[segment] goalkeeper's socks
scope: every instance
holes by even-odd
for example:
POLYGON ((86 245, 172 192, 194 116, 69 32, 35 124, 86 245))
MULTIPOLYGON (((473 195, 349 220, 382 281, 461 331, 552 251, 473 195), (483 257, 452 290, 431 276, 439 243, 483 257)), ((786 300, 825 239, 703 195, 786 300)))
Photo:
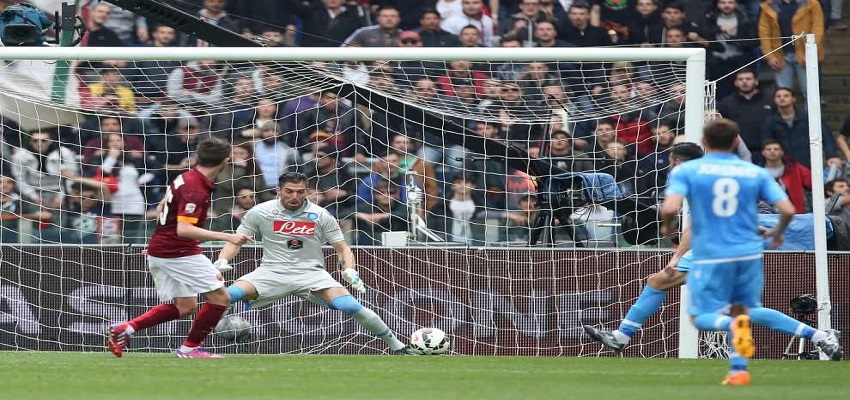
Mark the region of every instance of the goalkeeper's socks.
POLYGON ((205 303, 200 309, 197 314, 187 337, 182 344, 187 347, 193 348, 200 347, 207 335, 212 331, 227 309, 228 306, 210 303, 205 303))
MULTIPOLYGON (((668 292, 655 289, 646 285, 636 302, 630 308, 624 319, 621 322, 618 331, 629 338, 635 335, 637 331, 647 319, 655 313, 661 306, 668 292)), ((628 339, 624 342, 622 343, 627 343, 628 339)))
POLYGON ((143 314, 128 322, 128 323, 134 332, 140 330, 166 322, 177 319, 180 317, 179 311, 174 304, 161 304, 149 310, 143 314))
POLYGON ((243 289, 236 285, 232 285, 226 288, 227 291, 230 295, 230 303, 232 304, 237 302, 243 299, 245 294, 243 289))
POLYGON ((365 328, 374 334, 386 343, 390 349, 394 351, 404 348, 405 344, 399 341, 382 319, 374 312, 367 308, 362 308, 351 316, 365 328))
POLYGON ((705 313, 699 315, 694 319, 694 323, 697 328, 702 331, 729 331, 733 318, 729 316, 717 313, 705 313))

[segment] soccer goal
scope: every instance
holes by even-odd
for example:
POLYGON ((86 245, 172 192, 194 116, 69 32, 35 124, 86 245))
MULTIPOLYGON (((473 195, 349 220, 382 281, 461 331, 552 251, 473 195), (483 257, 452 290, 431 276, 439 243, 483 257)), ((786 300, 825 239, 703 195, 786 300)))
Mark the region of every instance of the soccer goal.
MULTIPOLYGON (((2 169, 16 218, 3 218, 0 346, 16 349, 98 349, 106 324, 135 316, 158 301, 144 266, 144 245, 156 224, 155 209, 167 180, 193 165, 194 144, 204 137, 221 137, 234 144, 231 164, 219 177, 210 218, 212 229, 233 231, 247 208, 272 198, 278 173, 296 169, 308 173, 313 191, 311 199, 336 214, 355 249, 362 276, 370 289, 361 300, 374 308, 402 337, 425 325, 441 328, 451 336, 455 353, 469 354, 540 355, 602 355, 600 345, 582 340, 581 325, 617 322, 637 296, 645 276, 660 269, 669 257, 671 241, 660 236, 655 215, 666 177, 652 163, 662 163, 677 134, 698 142, 707 113, 703 49, 587 48, 481 48, 4 48, 0 54, 0 112, 3 118, 2 169)), ((252 324, 250 336, 234 342, 214 335, 207 344, 222 351, 249 353, 373 353, 383 351, 380 343, 339 314, 292 298, 261 310, 233 309, 252 324)), ((698 336, 680 316, 675 294, 628 351, 637 356, 696 357, 698 336)), ((130 350, 161 351, 177 346, 190 321, 176 321, 135 336, 130 350)), ((261 248, 246 248, 228 281, 258 265, 261 248)), ((218 254, 215 242, 207 254, 218 254)))

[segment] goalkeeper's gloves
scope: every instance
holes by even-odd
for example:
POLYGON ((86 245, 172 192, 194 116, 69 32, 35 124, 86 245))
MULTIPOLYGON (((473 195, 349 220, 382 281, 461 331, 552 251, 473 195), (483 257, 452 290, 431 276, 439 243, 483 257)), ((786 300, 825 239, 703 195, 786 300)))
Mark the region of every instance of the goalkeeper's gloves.
POLYGON ((361 294, 365 293, 366 291, 365 285, 361 279, 360 280, 359 274, 355 269, 351 268, 347 268, 342 271, 342 275, 345 280, 349 283, 354 290, 361 294))
POLYGON ((226 259, 217 259, 213 264, 218 270, 219 272, 224 273, 233 270, 233 268, 226 259))

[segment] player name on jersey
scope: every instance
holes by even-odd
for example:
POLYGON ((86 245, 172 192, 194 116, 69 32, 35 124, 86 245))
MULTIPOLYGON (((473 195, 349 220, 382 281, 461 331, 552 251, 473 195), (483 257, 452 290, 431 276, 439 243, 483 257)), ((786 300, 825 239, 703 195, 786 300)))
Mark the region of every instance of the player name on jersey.
POLYGON ((758 176, 759 170, 754 168, 736 166, 732 166, 724 164, 719 165, 717 164, 703 164, 699 166, 698 174, 711 175, 733 176, 748 177, 753 177, 758 176))
POLYGON ((296 221, 275 220, 273 223, 273 229, 276 234, 284 234, 296 236, 314 236, 316 232, 316 222, 296 221))

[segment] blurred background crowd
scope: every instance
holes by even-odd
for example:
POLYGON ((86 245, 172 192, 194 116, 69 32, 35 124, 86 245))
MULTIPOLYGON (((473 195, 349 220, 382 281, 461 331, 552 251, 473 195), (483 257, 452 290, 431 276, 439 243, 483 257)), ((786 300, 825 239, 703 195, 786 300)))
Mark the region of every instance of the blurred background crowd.
MULTIPOLYGON (((231 162, 218 178, 210 220, 214 230, 233 230, 250 207, 273 198, 278 174, 299 169, 310 177, 311 200, 331 210, 341 220, 353 244, 381 244, 381 232, 407 231, 410 218, 408 195, 410 179, 425 192, 418 213, 438 235, 449 241, 471 245, 527 241, 541 208, 533 178, 508 166, 494 154, 480 155, 443 139, 440 126, 427 126, 331 90, 313 90, 296 85, 290 72, 276 63, 246 63, 113 60, 80 64, 74 67, 83 118, 79 124, 23 131, 10 121, 4 121, 0 157, 0 243, 144 243, 150 235, 165 183, 193 166, 196 143, 207 137, 224 138, 233 144, 231 162)), ((345 1, 341 0, 165 1, 167 3, 269 46, 339 47, 592 47, 596 46, 701 47, 707 50, 707 79, 716 81, 715 112, 741 126, 740 157, 766 167, 790 195, 799 213, 811 212, 811 169, 828 169, 827 211, 850 221, 850 188, 844 178, 844 161, 850 158, 850 117, 834 134, 824 122, 822 132, 825 165, 812 165, 809 150, 804 39, 789 44, 794 33, 815 33, 823 62, 825 35, 845 35, 841 0, 670 0, 566 0, 345 1)), ((430 109, 448 109, 466 117, 449 117, 475 134, 516 146, 570 173, 610 173, 622 193, 656 201, 662 196, 669 167, 669 149, 684 138, 684 65, 673 63, 621 62, 609 63, 388 61, 311 64, 315 69, 331 71, 359 84, 377 87, 430 109)), ((210 44, 103 2, 88 1, 81 10, 88 31, 81 46, 192 47, 210 44)), ((575 211, 572 224, 561 220, 555 234, 564 241, 586 243, 592 239, 622 245, 614 230, 589 222, 617 220, 613 211, 591 206, 575 211)))

